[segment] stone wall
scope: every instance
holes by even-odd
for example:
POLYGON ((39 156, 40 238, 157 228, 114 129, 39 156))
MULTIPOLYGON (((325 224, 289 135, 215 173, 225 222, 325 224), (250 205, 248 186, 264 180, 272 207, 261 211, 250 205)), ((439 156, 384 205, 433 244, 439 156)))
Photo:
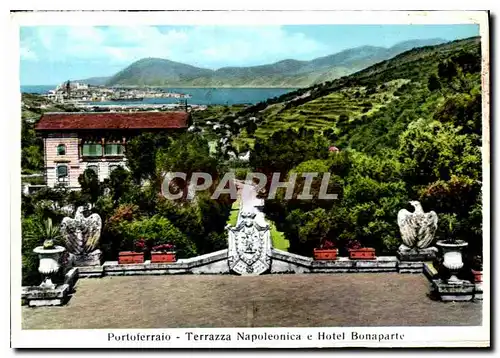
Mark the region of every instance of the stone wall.
POLYGON ((135 275, 154 275, 177 274, 229 274, 229 269, 227 259, 227 249, 187 259, 180 259, 172 263, 152 263, 148 260, 140 264, 120 264, 116 261, 108 261, 100 266, 88 266, 78 267, 80 277, 93 277, 112 276, 135 275))
MULTIPOLYGON (((95 277, 125 275, 154 275, 177 274, 230 274, 228 262, 228 250, 224 249, 219 251, 187 259, 181 259, 172 263, 152 263, 148 260, 140 264, 120 264, 116 261, 108 261, 100 266, 78 267, 80 277, 95 277)), ((273 274, 328 273, 382 272, 400 272, 400 261, 394 256, 381 256, 373 260, 351 260, 345 256, 333 261, 318 261, 311 258, 276 249, 271 249, 271 268, 267 273, 273 274)))

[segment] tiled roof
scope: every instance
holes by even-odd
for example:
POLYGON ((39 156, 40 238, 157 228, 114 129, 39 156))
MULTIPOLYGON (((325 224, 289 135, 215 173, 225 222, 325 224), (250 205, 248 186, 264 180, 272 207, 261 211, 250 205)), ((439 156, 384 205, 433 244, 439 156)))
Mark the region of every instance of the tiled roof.
POLYGON ((103 112, 99 113, 79 112, 74 112, 48 113, 44 114, 35 127, 36 130, 45 131, 71 130, 86 129, 158 129, 181 128, 187 128, 189 124, 189 112, 103 112))

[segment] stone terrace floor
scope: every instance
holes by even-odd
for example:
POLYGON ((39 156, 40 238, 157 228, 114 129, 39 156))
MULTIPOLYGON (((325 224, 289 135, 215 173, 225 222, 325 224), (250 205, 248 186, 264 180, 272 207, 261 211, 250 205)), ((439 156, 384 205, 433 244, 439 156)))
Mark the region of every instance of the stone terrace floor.
POLYGON ((139 276, 106 277, 98 279, 80 279, 76 286, 76 292, 66 306, 56 307, 22 308, 23 329, 63 329, 122 328, 237 327, 272 327, 373 326, 481 325, 482 302, 467 302, 445 303, 428 299, 429 281, 421 274, 375 273, 357 273, 353 274, 315 274, 267 275, 252 277, 205 275, 139 276))

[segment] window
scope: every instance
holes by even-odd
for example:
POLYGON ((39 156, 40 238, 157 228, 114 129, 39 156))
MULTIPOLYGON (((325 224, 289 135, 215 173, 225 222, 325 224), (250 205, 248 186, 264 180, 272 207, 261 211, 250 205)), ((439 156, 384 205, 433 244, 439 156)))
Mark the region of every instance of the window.
POLYGON ((69 179, 68 170, 68 166, 66 165, 59 165, 56 170, 57 180, 60 183, 67 183, 69 179))
POLYGON ((93 157, 94 156, 102 156, 102 145, 100 144, 83 144, 82 153, 83 156, 93 157))
POLYGON ((59 144, 57 147, 57 154, 60 155, 65 155, 66 153, 66 146, 63 144, 59 144))
POLYGON ((120 144, 106 144, 105 147, 105 155, 116 156, 124 155, 123 154, 123 146, 120 144))

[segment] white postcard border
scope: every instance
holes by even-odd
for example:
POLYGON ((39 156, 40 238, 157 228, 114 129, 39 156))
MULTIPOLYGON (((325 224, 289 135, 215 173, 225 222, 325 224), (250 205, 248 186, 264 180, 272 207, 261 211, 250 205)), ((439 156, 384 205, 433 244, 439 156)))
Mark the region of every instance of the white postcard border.
POLYGON ((6 112, 9 119, 10 160, 11 176, 10 188, 11 198, 11 310, 12 347, 27 348, 80 348, 171 347, 227 348, 260 347, 290 348, 297 347, 433 347, 450 346, 457 347, 488 346, 490 338, 490 229, 490 219, 489 106, 489 40, 488 13, 481 11, 466 12, 452 11, 408 12, 380 11, 319 12, 315 11, 245 12, 153 12, 141 13, 113 12, 44 12, 11 14, 11 22, 8 35, 6 64, 11 70, 7 82, 10 89, 6 94, 9 105, 6 112), (483 96, 483 202, 484 280, 483 325, 478 327, 341 327, 315 328, 258 328, 168 329, 154 330, 146 329, 124 330, 117 329, 101 330, 21 330, 21 282, 20 201, 17 195, 21 192, 20 174, 20 124, 12 119, 20 118, 19 67, 19 26, 42 25, 129 25, 133 23, 143 25, 152 24, 219 24, 234 25, 283 24, 437 24, 479 23, 480 27, 483 55, 483 96), (107 340, 109 332, 124 334, 159 334, 170 331, 173 336, 185 337, 187 331, 203 334, 229 334, 234 335, 238 332, 284 334, 295 331, 306 337, 310 334, 334 331, 348 335, 352 332, 369 333, 399 332, 407 337, 400 341, 394 340, 383 342, 341 340, 337 341, 308 339, 252 343, 247 341, 233 340, 229 342, 219 341, 189 341, 182 337, 167 344, 160 342, 116 342, 107 340))

